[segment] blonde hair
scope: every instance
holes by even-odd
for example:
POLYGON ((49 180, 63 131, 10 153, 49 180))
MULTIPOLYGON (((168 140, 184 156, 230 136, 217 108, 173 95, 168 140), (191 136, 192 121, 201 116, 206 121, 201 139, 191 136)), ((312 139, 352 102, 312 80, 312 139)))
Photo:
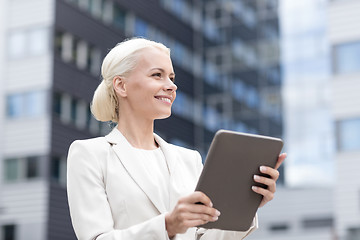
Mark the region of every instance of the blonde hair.
POLYGON ((117 96, 113 87, 113 78, 117 76, 125 77, 135 68, 139 58, 141 50, 148 48, 154 47, 163 51, 170 55, 170 49, 163 44, 142 38, 132 38, 124 41, 118 44, 107 54, 102 63, 101 72, 103 79, 95 91, 91 105, 91 112, 97 120, 105 122, 110 121, 117 123, 119 114, 119 104, 117 96))

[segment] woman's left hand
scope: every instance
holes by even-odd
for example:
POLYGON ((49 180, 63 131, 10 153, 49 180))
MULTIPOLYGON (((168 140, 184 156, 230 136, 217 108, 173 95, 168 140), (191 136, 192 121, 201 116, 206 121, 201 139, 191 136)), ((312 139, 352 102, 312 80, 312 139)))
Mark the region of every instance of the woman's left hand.
POLYGON ((274 194, 276 190, 276 182, 279 176, 279 174, 278 170, 277 170, 285 159, 286 157, 286 153, 281 153, 283 154, 280 154, 276 165, 275 168, 273 168, 266 166, 262 166, 260 167, 260 171, 261 173, 269 175, 271 177, 265 177, 257 175, 254 175, 254 180, 255 182, 264 184, 268 186, 267 189, 260 187, 254 186, 252 187, 253 191, 264 196, 261 202, 259 207, 263 206, 274 198, 274 194))

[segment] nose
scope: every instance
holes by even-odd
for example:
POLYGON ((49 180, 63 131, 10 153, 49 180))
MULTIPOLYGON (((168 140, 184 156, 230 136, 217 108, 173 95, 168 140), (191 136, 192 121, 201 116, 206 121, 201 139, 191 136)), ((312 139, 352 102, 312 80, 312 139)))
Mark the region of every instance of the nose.
POLYGON ((177 90, 177 87, 175 83, 169 78, 168 77, 167 83, 165 87, 167 91, 169 91, 173 92, 177 90))

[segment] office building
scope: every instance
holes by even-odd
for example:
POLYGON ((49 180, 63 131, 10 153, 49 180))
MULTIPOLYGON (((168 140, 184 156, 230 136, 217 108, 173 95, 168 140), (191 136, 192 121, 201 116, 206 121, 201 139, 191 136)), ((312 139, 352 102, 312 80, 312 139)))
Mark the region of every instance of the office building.
POLYGON ((162 0, 158 1, 124 0, 52 0, 14 1, 0 0, 0 99, 0 142, 0 177, 0 235, 7 240, 75 239, 68 211, 65 185, 66 173, 66 157, 69 145, 74 139, 83 139, 106 134, 110 129, 109 123, 98 123, 91 115, 89 107, 93 92, 101 80, 100 68, 103 57, 116 43, 133 36, 141 36, 161 42, 170 47, 178 89, 172 117, 155 123, 156 132, 171 143, 198 149, 204 156, 215 130, 225 128, 277 136, 281 136, 281 104, 279 95, 280 77, 277 41, 278 30, 276 13, 271 0, 245 1, 162 0), (222 26, 223 21, 233 23, 230 27, 222 26), (271 16, 271 21, 266 18, 271 16))
POLYGON ((336 229, 341 240, 351 240, 360 239, 360 197, 359 193, 360 187, 360 181, 357 175, 360 170, 360 139, 359 135, 360 131, 360 98, 358 93, 360 92, 360 17, 358 13, 360 10, 360 1, 356 0, 349 0, 347 1, 331 1, 328 8, 329 16, 329 37, 331 45, 332 55, 332 76, 331 81, 333 97, 332 108, 336 129, 336 172, 337 180, 335 186, 335 207, 336 229))
MULTIPOLYGON (((297 19, 302 15, 298 6, 308 7, 310 4, 322 12, 314 15, 319 19, 326 13, 328 21, 326 33, 317 31, 306 30, 302 24, 296 25, 306 33, 313 33, 308 37, 316 37, 315 42, 325 37, 329 40, 329 56, 321 54, 323 45, 315 44, 319 58, 314 58, 310 65, 306 64, 310 61, 294 62, 294 66, 290 70, 300 69, 302 71, 295 71, 292 76, 297 77, 312 73, 315 75, 307 81, 303 77, 304 85, 313 84, 317 80, 323 81, 323 87, 327 88, 331 97, 326 109, 321 109, 328 117, 330 109, 330 120, 334 122, 333 134, 336 138, 336 144, 334 148, 334 176, 325 170, 327 165, 325 160, 320 166, 319 171, 324 171, 328 177, 333 177, 332 185, 313 187, 318 184, 317 178, 313 178, 302 188, 288 188, 278 189, 275 199, 265 208, 259 210, 260 220, 260 229, 248 238, 251 239, 298 239, 353 240, 360 239, 359 194, 360 182, 356 176, 360 169, 360 141, 359 137, 360 127, 360 99, 358 95, 360 88, 359 78, 360 74, 360 31, 359 20, 360 1, 356 0, 338 1, 322 1, 303 1, 294 3, 296 12, 299 16, 294 17, 298 20, 291 23, 308 23, 311 27, 324 23, 315 21, 312 17, 302 20, 297 19), (330 69, 327 65, 325 59, 330 62, 330 69), (312 180, 313 184, 309 186, 312 180)), ((301 44, 301 34, 292 35, 297 40, 294 44, 298 49, 301 44)), ((308 48, 304 53, 300 51, 293 52, 293 54, 310 54, 308 48)), ((321 122, 325 125, 320 129, 325 130, 329 120, 321 122)), ((303 14, 313 15, 313 10, 309 9, 303 14)), ((319 149, 319 154, 326 156, 324 149, 319 149)), ((299 82, 298 88, 290 93, 295 94, 301 86, 299 82)), ((297 110, 306 110, 302 104, 297 110)), ((319 106, 314 101, 313 107, 319 106)), ((289 17, 294 13, 288 11, 289 17)), ((285 88, 290 87, 285 82, 285 88)), ((323 142, 329 140, 324 137, 323 142)), ((306 41, 311 44, 315 41, 306 41)), ((313 88, 319 93, 319 89, 313 88)), ((310 44, 309 49, 314 45, 310 44)), ((295 169, 294 174, 299 170, 295 169)))

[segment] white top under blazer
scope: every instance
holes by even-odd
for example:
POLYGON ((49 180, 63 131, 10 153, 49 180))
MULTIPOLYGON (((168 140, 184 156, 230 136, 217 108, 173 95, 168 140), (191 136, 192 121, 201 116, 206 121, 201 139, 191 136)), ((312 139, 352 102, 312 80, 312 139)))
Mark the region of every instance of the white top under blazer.
MULTIPOLYGON (((138 166, 140 156, 118 129, 114 128, 107 136, 84 140, 77 140, 72 143, 69 150, 67 162, 67 188, 70 211, 73 226, 78 239, 83 240, 168 240, 165 224, 165 214, 173 209, 179 198, 190 194, 194 191, 197 181, 202 170, 202 163, 200 154, 196 151, 169 144, 157 135, 153 134, 164 155, 168 169, 164 169, 169 173, 168 194, 158 194, 159 188, 148 180, 153 177, 153 173, 138 166), (169 196, 166 200, 159 196, 169 196)), ((208 230, 195 228, 190 228, 185 234, 178 234, 172 239, 177 240, 237 240, 242 239, 258 227, 257 217, 255 217, 251 227, 245 232, 224 231, 212 229, 208 230)))

